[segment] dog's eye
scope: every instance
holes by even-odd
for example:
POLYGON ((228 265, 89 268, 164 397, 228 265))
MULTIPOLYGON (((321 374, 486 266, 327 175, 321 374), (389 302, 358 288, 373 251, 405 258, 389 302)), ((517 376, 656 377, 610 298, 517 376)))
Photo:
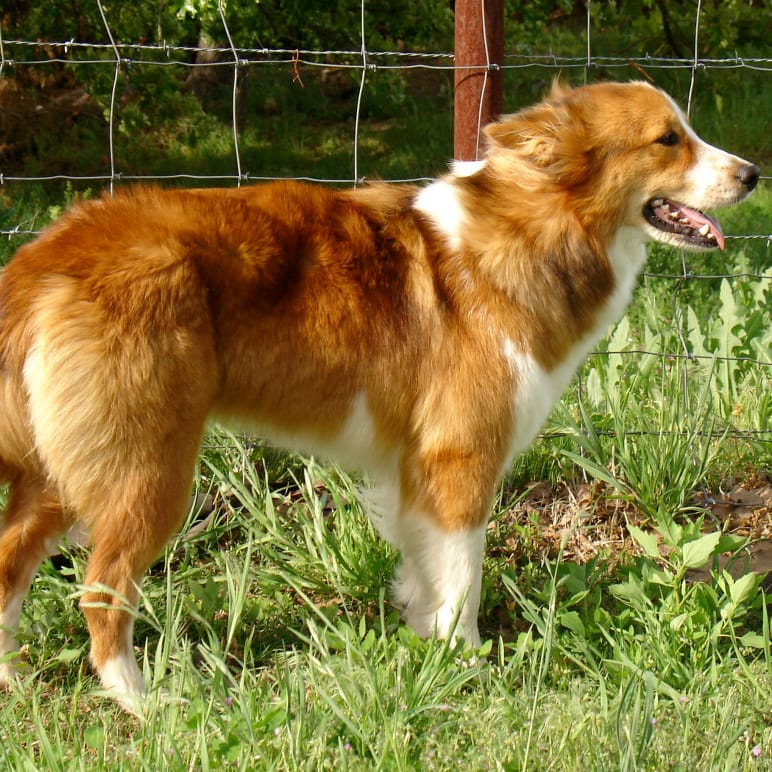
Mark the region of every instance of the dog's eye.
POLYGON ((675 145, 679 143, 679 138, 678 134, 672 131, 669 131, 657 139, 655 142, 664 146, 670 147, 675 145))

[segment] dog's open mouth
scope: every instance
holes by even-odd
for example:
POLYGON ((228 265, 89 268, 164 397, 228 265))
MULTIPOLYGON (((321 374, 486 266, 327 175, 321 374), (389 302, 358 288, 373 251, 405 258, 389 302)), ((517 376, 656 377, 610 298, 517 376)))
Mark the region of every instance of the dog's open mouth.
POLYGON ((646 205, 643 212, 645 218, 652 226, 662 231, 674 234, 686 244, 697 247, 724 249, 725 241, 720 225, 716 219, 697 210, 677 202, 661 198, 654 198, 646 205))

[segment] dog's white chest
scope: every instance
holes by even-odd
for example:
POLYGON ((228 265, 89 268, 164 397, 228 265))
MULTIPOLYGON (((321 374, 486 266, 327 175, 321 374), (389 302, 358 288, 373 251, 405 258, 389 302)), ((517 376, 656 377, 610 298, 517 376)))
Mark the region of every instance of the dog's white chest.
POLYGON ((545 369, 530 352, 522 350, 509 337, 503 336, 501 342, 501 354, 512 370, 514 381, 514 393, 513 427, 506 467, 510 464, 514 456, 524 451, 531 443, 547 418, 554 405, 568 386, 578 368, 595 345, 622 316, 630 302, 637 278, 645 260, 645 248, 639 230, 623 227, 612 244, 608 253, 616 278, 615 288, 602 308, 597 311, 595 325, 568 350, 562 362, 550 370, 545 369))

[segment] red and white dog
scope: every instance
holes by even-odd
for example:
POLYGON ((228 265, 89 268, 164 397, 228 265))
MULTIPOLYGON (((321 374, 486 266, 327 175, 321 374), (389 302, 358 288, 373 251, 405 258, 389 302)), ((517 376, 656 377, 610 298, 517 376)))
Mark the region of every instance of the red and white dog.
MULTIPOLYGON (((82 604, 92 639, 91 659, 104 687, 130 708, 137 708, 144 684, 132 652, 132 619, 119 598, 135 603, 142 575, 183 519, 199 444, 207 420, 234 421, 282 444, 319 453, 367 470, 375 483, 370 514, 382 534, 403 554, 393 594, 408 623, 422 636, 458 634, 475 646, 484 538, 493 490, 514 456, 527 447, 584 356, 627 307, 650 239, 689 249, 723 248, 724 240, 718 221, 700 211, 741 201, 758 183, 758 167, 699 140, 671 98, 645 83, 606 84, 569 89, 557 85, 545 101, 486 127, 487 151, 483 161, 454 164, 449 174, 423 188, 382 184, 342 192, 289 182, 225 190, 135 189, 78 205, 15 255, 0 278, 0 478, 11 486, 0 537, 0 656, 13 653, 22 602, 39 563, 54 542, 77 521, 88 527, 93 545, 82 604)), ((12 655, 0 663, 0 683, 13 678, 12 655)))

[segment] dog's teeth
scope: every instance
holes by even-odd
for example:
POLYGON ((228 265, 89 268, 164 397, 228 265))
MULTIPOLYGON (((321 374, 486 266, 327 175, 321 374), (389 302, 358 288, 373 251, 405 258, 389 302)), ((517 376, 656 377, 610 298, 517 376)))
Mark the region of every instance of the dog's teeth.
POLYGON ((698 231, 699 234, 704 237, 709 235, 713 236, 710 232, 710 228, 709 224, 705 223, 698 231))
POLYGON ((663 205, 664 203, 663 199, 660 198, 652 200, 651 205, 653 207, 658 207, 663 205))
POLYGON ((671 211, 670 210, 669 215, 672 219, 679 219, 680 215, 678 211, 671 211))
POLYGON ((688 218, 680 218, 679 221, 682 224, 689 224, 690 222, 688 218))

